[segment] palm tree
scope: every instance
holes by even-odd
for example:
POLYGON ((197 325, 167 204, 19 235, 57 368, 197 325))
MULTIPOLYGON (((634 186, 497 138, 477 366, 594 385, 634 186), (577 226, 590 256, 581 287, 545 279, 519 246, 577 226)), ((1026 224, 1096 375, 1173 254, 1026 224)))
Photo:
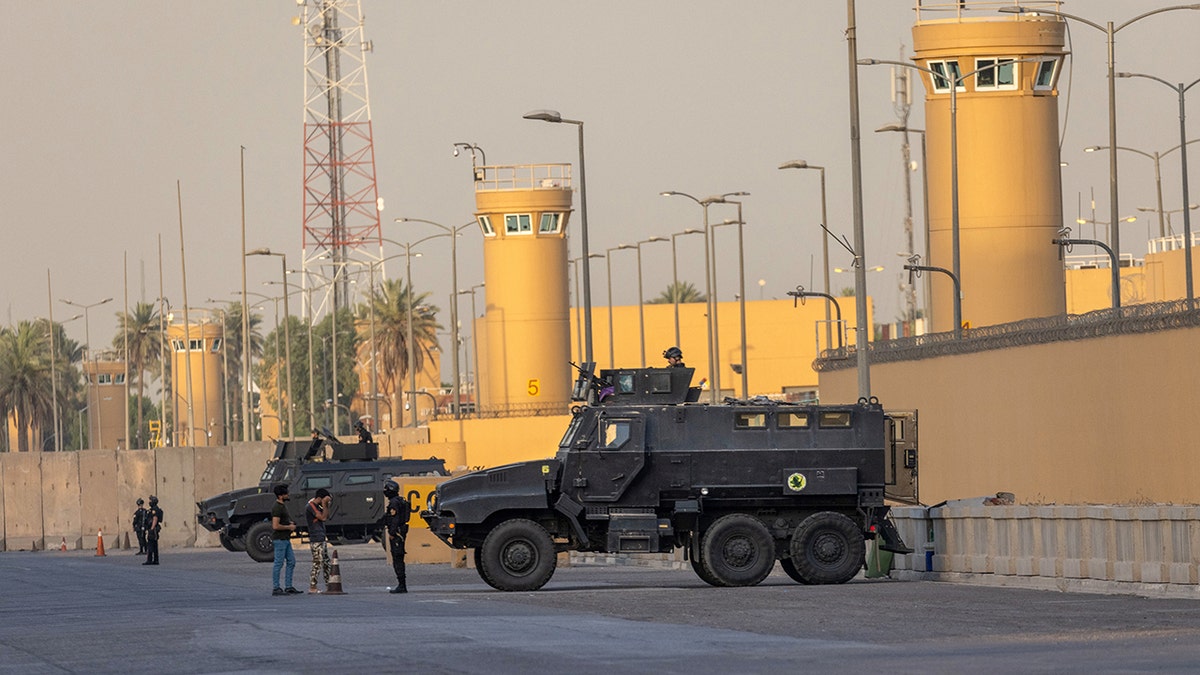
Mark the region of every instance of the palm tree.
POLYGON ((372 351, 378 355, 379 363, 380 388, 392 394, 394 407, 399 405, 398 392, 404 390, 400 385, 408 375, 409 346, 408 342, 409 322, 408 308, 412 307, 413 364, 416 372, 423 370, 426 358, 432 359, 432 353, 437 344, 437 331, 443 327, 436 320, 438 308, 428 303, 429 293, 422 293, 410 296, 411 289, 407 288, 401 279, 385 279, 380 287, 372 290, 369 303, 357 306, 357 318, 364 326, 373 304, 375 321, 375 339, 372 351))
POLYGON ((52 415, 52 389, 49 353, 49 336, 44 327, 29 321, 21 321, 17 326, 0 329, 0 408, 12 415, 18 437, 18 451, 27 453, 30 449, 30 431, 36 420, 44 420, 52 415))
POLYGON ((706 298, 705 294, 699 292, 691 282, 673 282, 655 298, 646 301, 646 304, 673 304, 677 302, 681 304, 705 302, 706 298))
POLYGON ((116 316, 120 327, 112 342, 114 350, 127 350, 128 365, 131 375, 137 382, 136 412, 137 414, 135 440, 131 448, 144 448, 143 431, 144 418, 142 404, 146 375, 160 360, 164 353, 166 336, 161 332, 159 315, 155 304, 138 301, 132 313, 117 312, 116 316))

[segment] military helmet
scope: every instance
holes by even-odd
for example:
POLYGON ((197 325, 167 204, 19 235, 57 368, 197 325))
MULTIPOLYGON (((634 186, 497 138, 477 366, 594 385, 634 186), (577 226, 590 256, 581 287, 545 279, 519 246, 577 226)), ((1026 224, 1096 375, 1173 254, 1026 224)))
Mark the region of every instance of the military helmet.
POLYGON ((682 358, 683 354, 679 347, 673 346, 663 352, 663 357, 667 359, 676 358, 682 358))
POLYGON ((156 496, 152 495, 149 498, 149 502, 151 506, 154 506, 158 504, 158 499, 156 496))
POLYGON ((141 498, 136 499, 136 503, 139 507, 140 506, 144 505, 145 501, 141 498))
POLYGON ((399 484, 393 480, 389 480, 384 483, 384 489, 383 487, 384 494, 390 497, 399 495, 399 484))

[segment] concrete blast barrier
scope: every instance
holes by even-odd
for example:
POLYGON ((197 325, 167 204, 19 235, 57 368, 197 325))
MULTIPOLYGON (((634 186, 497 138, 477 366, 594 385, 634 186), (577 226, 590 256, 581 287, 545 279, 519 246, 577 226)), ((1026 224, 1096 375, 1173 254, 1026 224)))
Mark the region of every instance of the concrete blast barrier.
MULTIPOLYGON (((78 456, 78 485, 82 532, 83 548, 95 550, 97 543, 97 531, 103 531, 107 549, 118 549, 123 539, 121 535, 121 509, 118 500, 118 476, 117 451, 100 449, 70 453, 78 456)), ((134 505, 130 504, 129 513, 125 520, 131 521, 134 505)))
MULTIPOLYGON (((196 447, 194 454, 194 469, 193 502, 224 492, 234 489, 232 481, 233 472, 232 449, 228 446, 215 446, 213 447, 196 447)), ((195 547, 211 547, 220 545, 218 535, 201 527, 195 527, 195 547)), ((194 523, 195 507, 193 503, 191 511, 191 519, 194 523)))
POLYGON ((83 547, 80 500, 79 467, 79 453, 73 452, 57 453, 32 453, 34 461, 41 459, 41 517, 44 529, 43 546, 51 542, 56 545, 61 544, 62 538, 66 538, 68 549, 73 550, 83 547))
POLYGON ((134 451, 121 451, 116 453, 117 469, 117 485, 116 494, 118 511, 121 516, 118 532, 123 543, 127 536, 132 546, 136 546, 137 539, 132 529, 132 518, 138 498, 146 500, 156 491, 156 450, 138 450, 134 451))
POLYGON ((156 449, 156 492, 163 515, 163 525, 160 535, 160 548, 192 546, 196 541, 195 494, 195 447, 166 447, 156 449))

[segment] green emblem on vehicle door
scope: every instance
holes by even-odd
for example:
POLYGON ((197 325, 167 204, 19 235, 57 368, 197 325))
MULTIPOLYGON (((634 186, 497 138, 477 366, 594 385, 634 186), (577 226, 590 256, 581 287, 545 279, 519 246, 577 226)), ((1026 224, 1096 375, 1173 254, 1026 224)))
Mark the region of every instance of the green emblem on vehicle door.
POLYGON ((788 476, 787 481, 787 485, 790 490, 797 492, 802 491, 806 486, 806 478, 803 473, 796 472, 788 476))

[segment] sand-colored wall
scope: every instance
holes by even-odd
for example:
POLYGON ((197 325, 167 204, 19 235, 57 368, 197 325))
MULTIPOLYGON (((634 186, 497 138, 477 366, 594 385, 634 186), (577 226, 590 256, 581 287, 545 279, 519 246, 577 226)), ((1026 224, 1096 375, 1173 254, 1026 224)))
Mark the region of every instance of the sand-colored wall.
MULTIPOLYGON (((492 419, 470 419, 462 421, 462 431, 465 444, 465 466, 470 469, 497 466, 514 462, 552 457, 557 451, 557 445, 572 418, 568 415, 555 415, 492 419)), ((455 420, 432 422, 429 428, 430 439, 433 443, 458 441, 459 435, 459 423, 455 420)), ((459 468, 453 467, 447 462, 447 468, 457 472, 459 468)))
POLYGON ((43 453, 41 464, 41 502, 44 536, 48 545, 60 545, 64 536, 69 550, 82 546, 82 528, 80 503, 81 493, 79 478, 79 453, 43 453))
POLYGON ((43 546, 41 458, 48 453, 4 453, 0 458, 3 465, 3 489, 5 544, 6 550, 14 548, 29 550, 43 546))
MULTIPOLYGON (((871 392, 889 409, 919 409, 920 494, 924 503, 1009 491, 1015 493, 1019 503, 1104 504, 1155 503, 1200 504, 1200 459, 1191 423, 1200 394, 1196 354, 1200 328, 1182 328, 1151 333, 1112 336, 1004 349, 980 353, 874 365, 871 369, 871 392)), ((855 369, 821 373, 822 401, 850 401, 857 397, 855 369)))
MULTIPOLYGON (((78 457, 79 505, 84 547, 95 547, 98 532, 103 532, 106 548, 118 545, 120 526, 119 502, 113 498, 117 492, 118 478, 117 450, 90 450, 76 453, 59 453, 64 455, 73 454, 78 457)), ((131 520, 132 510, 126 519, 131 520)))

